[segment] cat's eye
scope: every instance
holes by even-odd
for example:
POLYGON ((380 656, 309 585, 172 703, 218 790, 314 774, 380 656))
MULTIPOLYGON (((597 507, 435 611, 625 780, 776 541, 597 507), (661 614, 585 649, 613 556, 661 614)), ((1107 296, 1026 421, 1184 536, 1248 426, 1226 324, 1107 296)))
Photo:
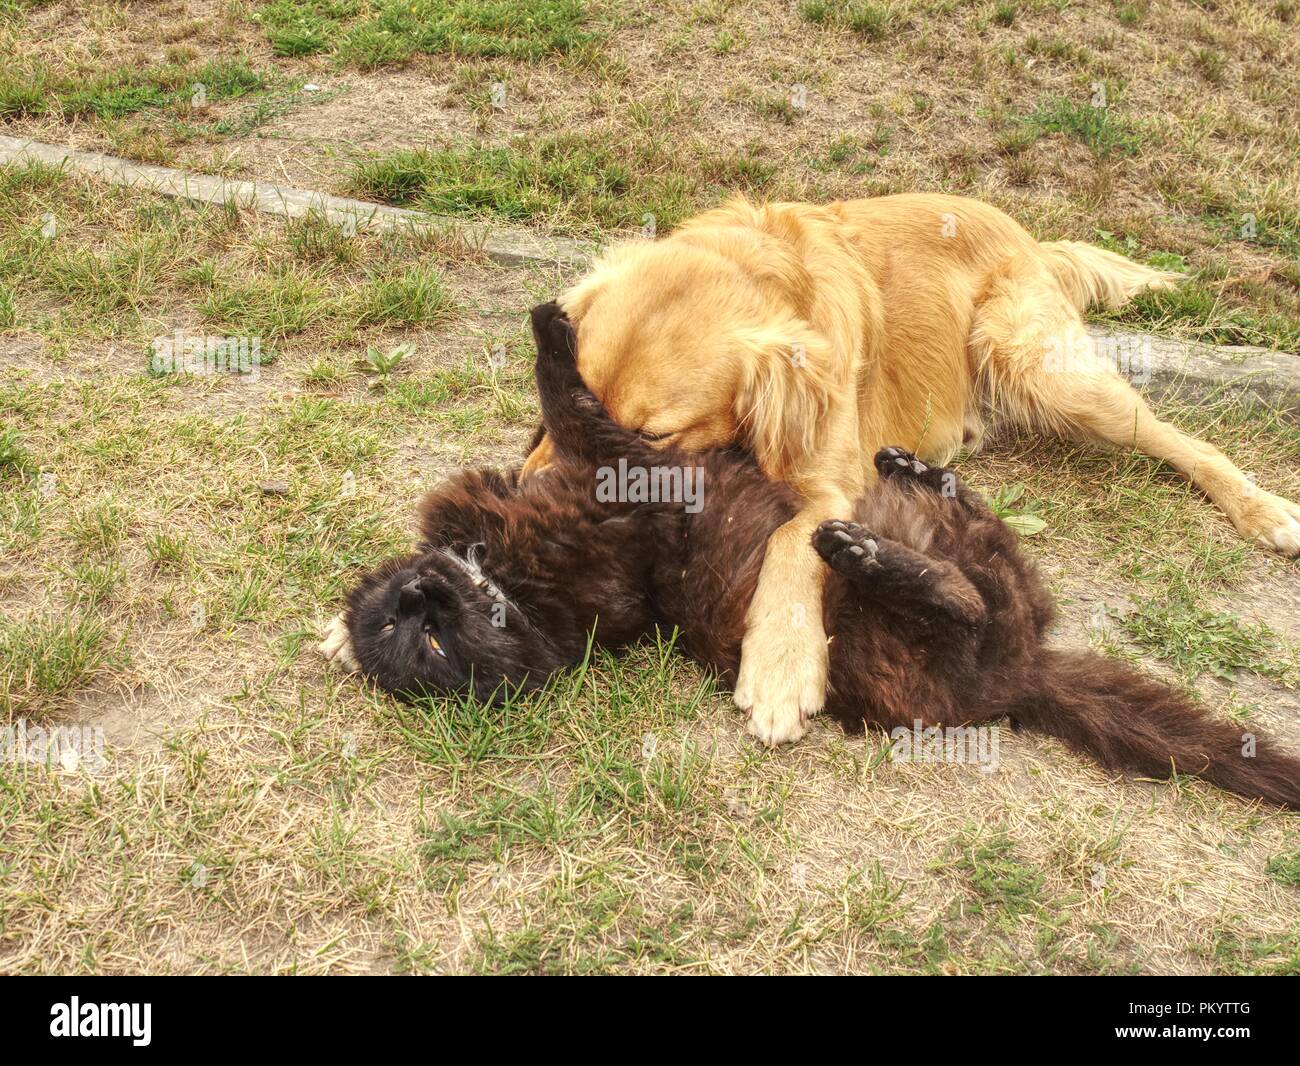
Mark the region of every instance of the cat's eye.
POLYGON ((432 633, 426 633, 427 638, 430 648, 439 655, 445 658, 446 654, 441 647, 440 643, 432 633))
POLYGON ((395 625, 395 621, 389 619, 381 628, 381 632, 388 632, 392 630, 395 625))

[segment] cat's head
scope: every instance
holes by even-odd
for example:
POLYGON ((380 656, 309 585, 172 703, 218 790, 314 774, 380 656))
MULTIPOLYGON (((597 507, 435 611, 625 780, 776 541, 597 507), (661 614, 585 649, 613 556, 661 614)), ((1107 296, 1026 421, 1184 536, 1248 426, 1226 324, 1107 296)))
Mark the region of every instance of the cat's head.
POLYGON ((520 632, 524 623, 519 613, 480 571, 471 551, 462 556, 447 549, 389 560, 361 580, 349 596, 346 617, 353 653, 363 673, 389 692, 407 696, 472 690, 482 701, 501 695, 505 686, 534 685, 545 678, 530 678, 520 632))

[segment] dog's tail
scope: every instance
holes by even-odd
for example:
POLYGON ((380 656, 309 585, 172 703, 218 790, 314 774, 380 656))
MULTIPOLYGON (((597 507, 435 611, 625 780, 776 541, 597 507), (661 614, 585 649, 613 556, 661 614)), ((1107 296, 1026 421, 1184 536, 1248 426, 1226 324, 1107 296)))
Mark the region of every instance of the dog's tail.
POLYGON ((1070 241, 1040 243, 1048 266, 1069 299, 1081 311, 1093 307, 1114 309, 1122 306, 1143 291, 1171 291, 1185 278, 1182 274, 1154 269, 1134 262, 1121 255, 1085 243, 1070 241))
POLYGON ((1091 652, 1044 651, 1037 691, 1014 699, 1007 712, 1023 726, 1052 735, 1111 769, 1135 772, 1149 777, 1168 778, 1174 773, 1198 776, 1222 788, 1291 809, 1300 809, 1300 760, 1287 754, 1271 741, 1211 717, 1175 691, 1140 674, 1120 662, 1091 652))

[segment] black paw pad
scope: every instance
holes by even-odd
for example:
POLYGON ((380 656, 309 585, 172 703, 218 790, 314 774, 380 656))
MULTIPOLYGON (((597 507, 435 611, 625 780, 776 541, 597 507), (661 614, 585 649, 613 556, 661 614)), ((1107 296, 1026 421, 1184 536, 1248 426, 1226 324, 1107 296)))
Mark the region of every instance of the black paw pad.
POLYGON ((930 468, 913 454, 899 447, 886 447, 878 451, 874 460, 877 470, 882 478, 898 475, 920 476, 928 472, 930 468))
POLYGON ((843 572, 858 572, 878 565, 879 541, 873 533, 857 523, 835 520, 822 523, 814 534, 814 546, 823 559, 834 568, 843 572))

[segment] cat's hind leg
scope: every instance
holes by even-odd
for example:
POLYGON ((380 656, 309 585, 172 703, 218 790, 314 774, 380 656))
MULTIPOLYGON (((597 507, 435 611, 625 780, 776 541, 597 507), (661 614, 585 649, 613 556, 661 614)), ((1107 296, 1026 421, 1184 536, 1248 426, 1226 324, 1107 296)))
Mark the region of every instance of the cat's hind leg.
POLYGON ((833 519, 819 525, 813 537, 814 548, 828 565, 863 595, 871 597, 873 605, 904 614, 915 614, 922 618, 937 611, 965 625, 981 625, 986 619, 985 603, 972 583, 952 563, 934 558, 878 535, 857 523, 833 519))

